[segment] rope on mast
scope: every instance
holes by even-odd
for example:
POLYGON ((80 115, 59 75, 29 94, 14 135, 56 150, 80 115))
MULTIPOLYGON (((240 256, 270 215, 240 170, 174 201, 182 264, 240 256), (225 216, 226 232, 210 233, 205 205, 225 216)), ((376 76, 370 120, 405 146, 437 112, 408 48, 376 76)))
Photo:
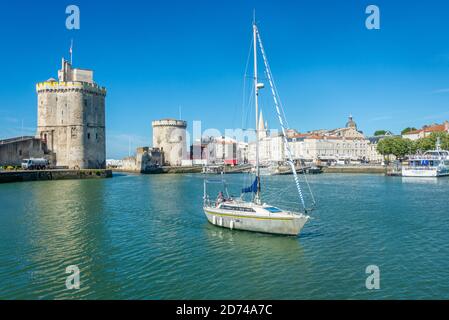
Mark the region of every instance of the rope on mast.
POLYGON ((281 127, 283 134, 283 138, 288 156, 288 163, 290 164, 294 177, 295 182, 301 203, 306 213, 307 210, 304 199, 298 176, 296 170, 295 165, 292 158, 292 153, 288 142, 286 133, 286 129, 278 101, 277 97, 277 93, 273 83, 273 80, 271 72, 265 52, 260 35, 256 27, 256 32, 263 59, 265 65, 267 76, 270 86, 277 114, 281 127))

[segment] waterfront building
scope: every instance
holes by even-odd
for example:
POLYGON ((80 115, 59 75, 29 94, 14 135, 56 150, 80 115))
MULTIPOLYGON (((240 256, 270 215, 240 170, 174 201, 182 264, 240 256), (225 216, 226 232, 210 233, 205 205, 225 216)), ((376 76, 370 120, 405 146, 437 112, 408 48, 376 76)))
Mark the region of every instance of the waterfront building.
POLYGON ((42 140, 48 150, 54 157, 56 166, 85 169, 105 168, 106 164, 105 123, 105 105, 106 89, 95 83, 93 77, 93 71, 89 70, 73 68, 71 64, 62 58, 62 68, 58 72, 58 80, 51 78, 36 85, 38 100, 37 138, 42 140))
MULTIPOLYGON (((350 116, 345 127, 330 130, 324 129, 316 130, 301 134, 293 130, 287 130, 287 139, 289 142, 293 158, 307 162, 322 163, 342 162, 347 163, 374 162, 378 163, 382 161, 382 157, 377 151, 376 145, 372 144, 358 128, 352 116, 350 116)), ((286 157, 284 141, 281 134, 270 134, 266 128, 266 124, 262 125, 259 122, 260 142, 260 159, 261 163, 279 162, 285 161, 286 157)), ((249 144, 249 160, 252 164, 255 160, 255 142, 249 144)))
POLYGON ((220 136, 219 137, 215 137, 207 144, 208 163, 215 164, 221 164, 234 165, 238 164, 238 142, 230 137, 220 136))
POLYGON ((182 163, 183 166, 192 166, 199 165, 203 166, 208 164, 207 159, 208 159, 207 152, 207 148, 208 144, 211 140, 211 137, 206 137, 208 138, 204 138, 196 139, 190 147, 190 151, 188 156, 188 160, 183 160, 182 163))
POLYGON ((369 141, 359 138, 350 138, 334 136, 318 135, 303 135, 291 139, 290 142, 294 147, 292 147, 292 152, 296 152, 294 155, 295 158, 307 161, 320 162, 333 162, 344 161, 345 163, 365 161, 369 161, 367 152, 369 141))
POLYGON ((446 120, 443 124, 435 124, 423 126, 422 129, 410 131, 402 135, 403 138, 409 139, 413 141, 430 136, 432 133, 441 132, 445 132, 449 133, 449 121, 446 120))
POLYGON ((164 119, 162 120, 157 120, 152 122, 153 136, 153 147, 158 149, 163 153, 164 165, 169 166, 182 166, 182 161, 188 159, 186 136, 187 122, 182 120, 170 119, 164 119))
MULTIPOLYGON (((396 137, 389 131, 387 131, 385 135, 381 135, 370 137, 368 138, 369 142, 368 155, 370 162, 380 164, 384 162, 384 156, 380 154, 377 150, 378 143, 382 140, 387 138, 396 137)), ((392 155, 390 155, 390 160, 395 160, 396 158, 392 155)))
POLYGON ((291 147, 296 159, 318 163, 322 162, 331 163, 342 163, 379 162, 381 155, 377 152, 377 148, 371 144, 370 140, 366 138, 362 131, 359 131, 356 123, 351 115, 350 115, 345 127, 328 130, 323 129, 314 131, 304 134, 299 134, 290 138, 291 147))
POLYGON ((31 136, 22 136, 24 137, 19 137, 1 140, 0 141, 0 166, 20 166, 23 159, 38 158, 45 158, 47 151, 46 146, 41 139, 31 136))
MULTIPOLYGON (((260 151, 259 154, 260 164, 268 164, 272 162, 281 162, 285 160, 286 153, 285 152, 285 146, 282 134, 276 133, 276 134, 265 136, 259 140, 259 147, 260 151)), ((256 142, 250 142, 248 148, 248 159, 250 163, 255 163, 256 159, 256 142)))

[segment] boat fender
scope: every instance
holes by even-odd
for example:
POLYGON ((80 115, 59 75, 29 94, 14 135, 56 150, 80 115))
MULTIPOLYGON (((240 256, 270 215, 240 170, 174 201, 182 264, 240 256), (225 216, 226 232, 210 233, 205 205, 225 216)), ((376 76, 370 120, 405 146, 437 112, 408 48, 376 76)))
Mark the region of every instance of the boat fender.
POLYGON ((212 224, 215 225, 216 225, 216 216, 213 216, 212 219, 212 224))
POLYGON ((234 220, 231 220, 230 223, 230 229, 232 230, 234 227, 234 220))
POLYGON ((219 219, 219 226, 223 226, 223 219, 221 216, 219 219))

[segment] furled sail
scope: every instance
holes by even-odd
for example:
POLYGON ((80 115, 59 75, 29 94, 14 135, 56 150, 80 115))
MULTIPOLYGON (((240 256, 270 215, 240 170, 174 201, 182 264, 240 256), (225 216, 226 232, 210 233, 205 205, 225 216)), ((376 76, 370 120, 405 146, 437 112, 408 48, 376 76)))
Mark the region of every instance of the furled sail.
POLYGON ((246 188, 244 188, 242 189, 242 193, 256 193, 258 188, 258 178, 256 177, 252 185, 246 188))

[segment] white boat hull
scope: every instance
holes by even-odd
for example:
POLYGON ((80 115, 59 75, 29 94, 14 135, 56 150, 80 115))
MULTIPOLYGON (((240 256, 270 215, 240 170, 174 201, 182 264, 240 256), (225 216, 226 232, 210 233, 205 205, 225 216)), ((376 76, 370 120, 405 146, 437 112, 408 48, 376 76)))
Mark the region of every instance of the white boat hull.
POLYGON ((449 176, 449 170, 447 170, 441 171, 443 170, 430 169, 426 170, 418 169, 403 168, 402 171, 402 176, 405 177, 436 177, 449 176))
POLYGON ((261 216, 256 214, 225 214, 218 211, 214 208, 209 207, 205 207, 204 211, 209 222, 214 225, 217 226, 230 229, 243 230, 255 232, 297 236, 301 231, 307 221, 308 221, 309 217, 304 215, 299 214, 291 215, 288 217, 261 216))

